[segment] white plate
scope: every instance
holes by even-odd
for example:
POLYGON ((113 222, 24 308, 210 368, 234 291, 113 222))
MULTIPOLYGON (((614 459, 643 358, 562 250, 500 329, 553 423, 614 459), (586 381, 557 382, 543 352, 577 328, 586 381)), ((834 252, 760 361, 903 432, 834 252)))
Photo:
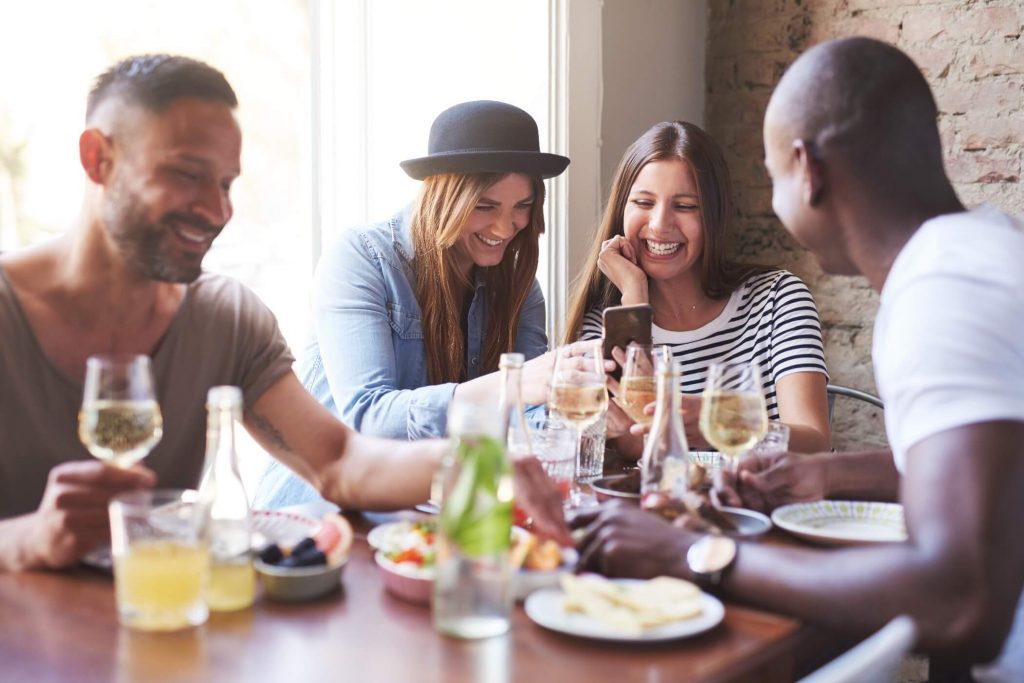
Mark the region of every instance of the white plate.
POLYGON ((820 501, 812 503, 802 503, 783 506, 772 512, 772 520, 776 526, 800 538, 827 545, 845 545, 902 542, 907 539, 902 505, 892 503, 854 501, 820 501))
POLYGON ((372 547, 378 550, 391 551, 400 550, 407 546, 408 536, 411 532, 414 522, 431 522, 430 518, 417 518, 381 524, 372 528, 367 535, 367 543, 372 547))
MULTIPOLYGON (((566 612, 563 607, 565 593, 559 588, 550 588, 534 592, 526 598, 524 609, 529 618, 544 628, 570 635, 601 640, 624 642, 655 642, 678 639, 693 636, 709 630, 721 622, 725 613, 724 605, 715 597, 705 593, 701 595, 702 613, 695 617, 648 629, 638 634, 624 633, 584 614, 566 612)), ((613 582, 625 585, 643 583, 643 581, 632 579, 612 579, 613 582)))
POLYGON ((253 535, 253 547, 259 548, 271 542, 287 546, 293 545, 305 537, 312 536, 320 525, 320 521, 302 514, 280 510, 253 510, 251 514, 253 535))

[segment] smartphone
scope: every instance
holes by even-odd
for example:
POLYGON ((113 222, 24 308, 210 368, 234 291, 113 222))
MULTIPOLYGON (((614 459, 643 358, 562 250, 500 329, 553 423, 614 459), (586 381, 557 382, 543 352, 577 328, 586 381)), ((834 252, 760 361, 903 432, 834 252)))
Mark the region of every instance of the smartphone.
MULTIPOLYGON (((652 343, 653 308, 648 304, 639 304, 624 306, 608 307, 603 312, 603 325, 604 329, 603 354, 606 359, 612 359, 612 349, 618 347, 624 350, 630 342, 648 345, 652 343)), ((617 368, 613 376, 618 377, 622 370, 617 368)))

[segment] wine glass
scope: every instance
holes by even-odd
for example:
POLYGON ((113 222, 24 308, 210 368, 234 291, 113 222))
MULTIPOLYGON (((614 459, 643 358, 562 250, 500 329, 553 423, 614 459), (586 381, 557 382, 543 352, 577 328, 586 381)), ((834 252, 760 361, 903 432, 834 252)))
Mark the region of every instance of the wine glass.
POLYGON ((548 407, 565 421, 575 426, 575 452, 576 474, 571 498, 573 503, 579 503, 580 463, 580 453, 583 430, 598 420, 607 408, 607 391, 601 340, 595 340, 559 347, 556 351, 555 361, 548 407))
POLYGON ((116 467, 128 468, 144 458, 161 439, 163 430, 161 412, 156 400, 150 358, 144 355, 90 356, 87 361, 82 407, 79 413, 79 438, 93 456, 116 467))
POLYGON ((768 426, 767 410, 762 389, 760 369, 757 363, 724 362, 711 364, 702 399, 699 428, 705 439, 722 454, 725 466, 734 472, 740 458, 764 436, 768 426))
POLYGON ((630 342, 626 349, 626 356, 620 383, 620 389, 615 401, 634 422, 650 426, 654 416, 644 413, 644 407, 656 400, 656 385, 654 373, 653 346, 630 342))

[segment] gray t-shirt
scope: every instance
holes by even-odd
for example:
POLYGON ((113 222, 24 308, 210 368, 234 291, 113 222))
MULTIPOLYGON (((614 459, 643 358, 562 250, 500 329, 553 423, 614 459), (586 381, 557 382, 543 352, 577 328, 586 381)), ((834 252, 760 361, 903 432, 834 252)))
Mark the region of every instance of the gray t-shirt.
MULTIPOLYGON (((159 487, 196 487, 204 461, 206 417, 205 401, 208 388, 219 385, 241 386, 246 406, 251 406, 269 387, 290 370, 294 360, 279 329, 275 317, 253 292, 231 278, 205 273, 189 286, 177 314, 153 354, 152 364, 164 425, 163 438, 143 463, 157 474, 159 487)), ((15 293, 0 266, 0 519, 37 510, 50 469, 62 462, 92 458, 77 437, 77 416, 82 398, 82 385, 57 368, 43 353, 15 293)))

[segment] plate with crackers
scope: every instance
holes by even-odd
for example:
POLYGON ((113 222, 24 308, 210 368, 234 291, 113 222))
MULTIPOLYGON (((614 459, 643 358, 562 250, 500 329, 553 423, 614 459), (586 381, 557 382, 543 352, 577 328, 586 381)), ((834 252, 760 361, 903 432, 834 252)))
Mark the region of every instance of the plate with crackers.
POLYGON ((725 611, 723 604, 715 597, 703 592, 693 583, 670 577, 660 577, 646 581, 634 579, 611 579, 591 574, 578 575, 564 574, 560 578, 561 588, 549 588, 532 593, 526 600, 524 608, 529 618, 542 627, 570 635, 601 640, 627 642, 656 642, 684 638, 708 631, 722 621, 725 611))

